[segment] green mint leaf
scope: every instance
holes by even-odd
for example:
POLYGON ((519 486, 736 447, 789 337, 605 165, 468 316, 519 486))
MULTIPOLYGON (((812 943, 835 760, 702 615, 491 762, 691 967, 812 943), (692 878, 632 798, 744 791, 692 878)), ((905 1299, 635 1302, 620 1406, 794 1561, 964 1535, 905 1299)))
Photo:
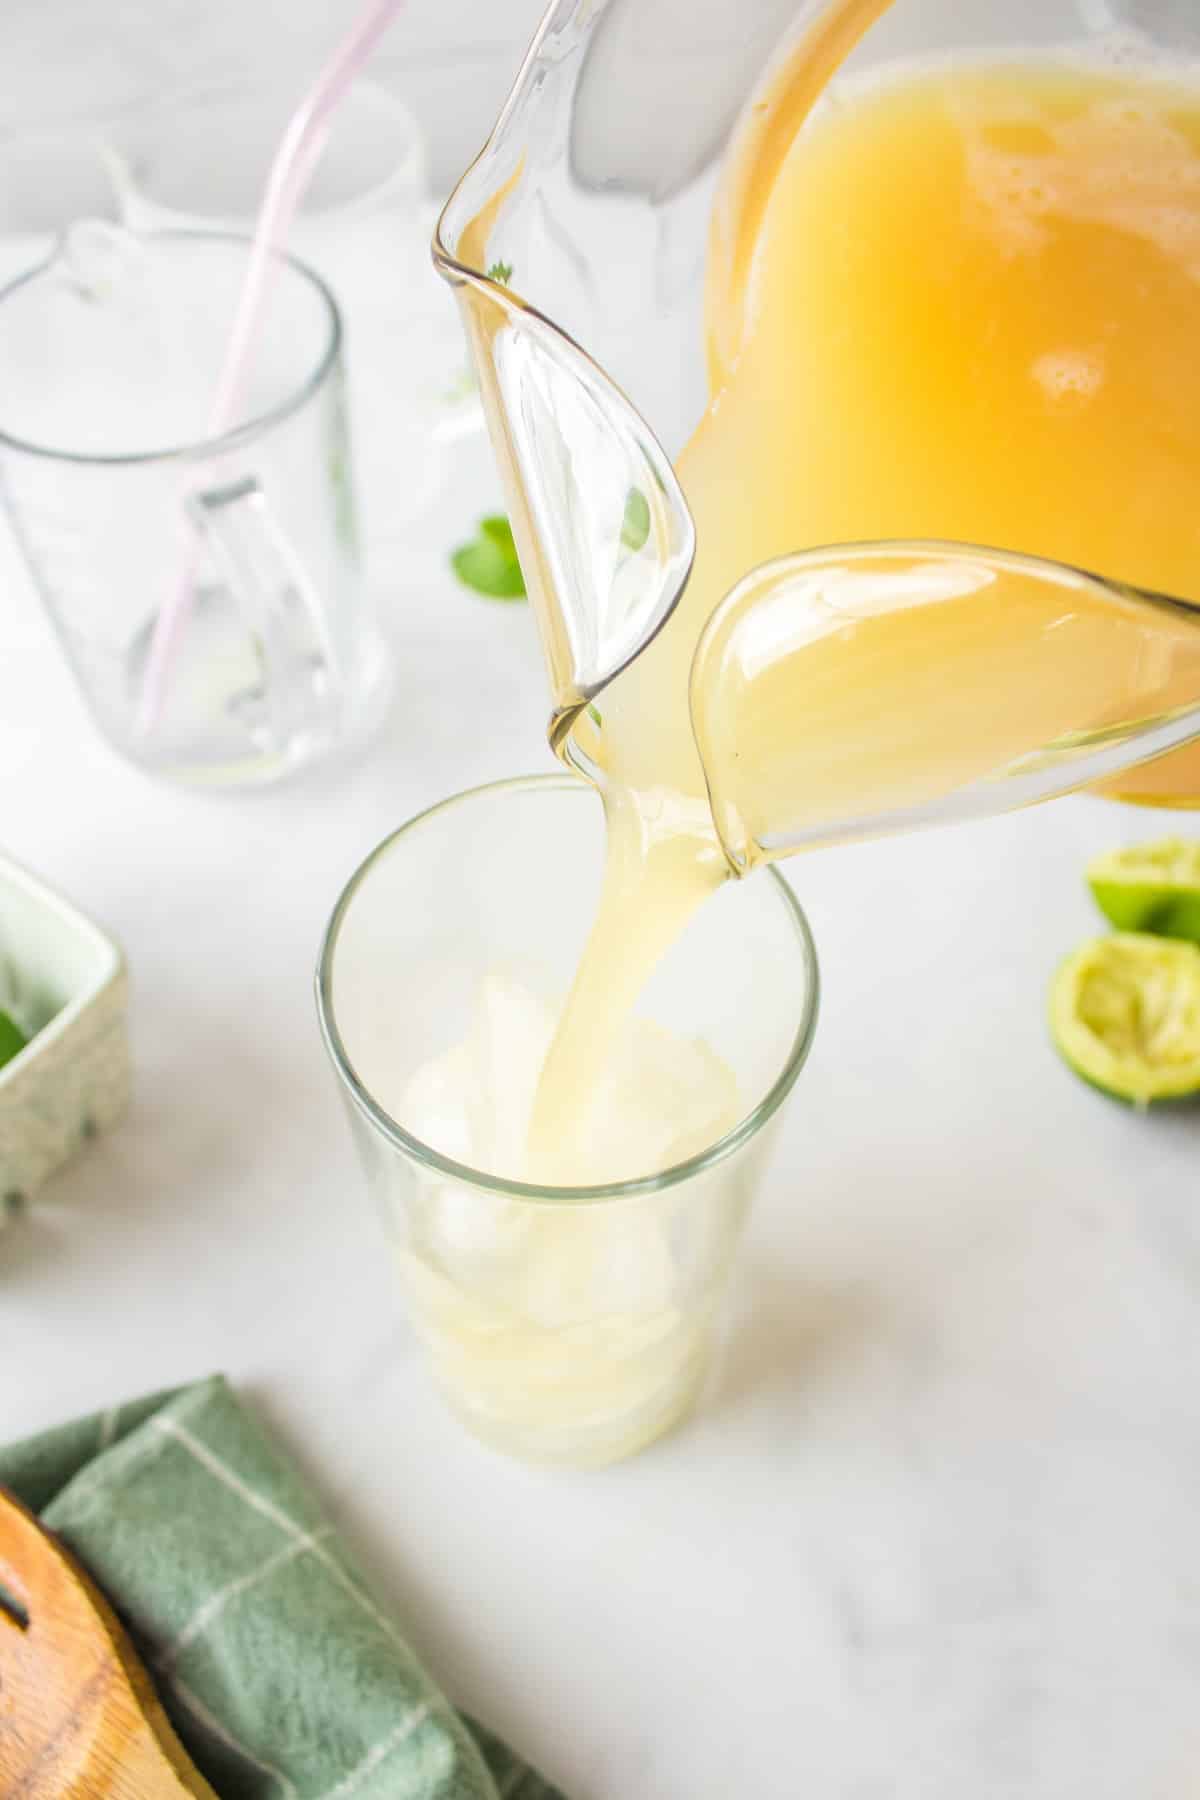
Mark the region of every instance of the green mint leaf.
POLYGON ((509 601, 525 599, 526 589, 509 522, 503 515, 494 515, 480 521, 476 539, 452 552, 451 564, 459 580, 474 591, 490 599, 509 601))
POLYGON ((644 493, 638 487, 632 487, 627 494, 620 536, 621 544, 631 552, 637 552, 643 547, 649 536, 651 520, 649 503, 644 493))
POLYGON ((499 551, 511 560, 517 560, 517 552, 511 526, 507 517, 503 515, 490 515, 481 520, 479 526, 480 535, 496 546, 499 551))
POLYGON ((0 1068, 11 1060, 27 1045, 28 1039, 23 1031, 7 1011, 0 1010, 0 1068))
POLYGON ((496 261, 487 269, 486 274, 487 279, 506 285, 511 281, 513 266, 509 263, 502 261, 496 261))
POLYGON ((483 596, 494 600, 517 600, 525 597, 525 588, 519 565, 512 564, 487 543, 478 541, 462 547, 453 553, 451 560, 455 572, 461 582, 483 596))

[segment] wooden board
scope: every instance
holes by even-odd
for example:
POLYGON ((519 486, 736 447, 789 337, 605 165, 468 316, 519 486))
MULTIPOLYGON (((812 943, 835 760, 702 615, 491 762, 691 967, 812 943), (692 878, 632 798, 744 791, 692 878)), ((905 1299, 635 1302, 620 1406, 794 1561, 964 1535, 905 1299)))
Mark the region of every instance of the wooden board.
POLYGON ((97 1587, 69 1552, 13 1497, 0 1488, 0 1793, 8 1800, 178 1800, 182 1796, 218 1799, 188 1759, 119 1620, 97 1587))

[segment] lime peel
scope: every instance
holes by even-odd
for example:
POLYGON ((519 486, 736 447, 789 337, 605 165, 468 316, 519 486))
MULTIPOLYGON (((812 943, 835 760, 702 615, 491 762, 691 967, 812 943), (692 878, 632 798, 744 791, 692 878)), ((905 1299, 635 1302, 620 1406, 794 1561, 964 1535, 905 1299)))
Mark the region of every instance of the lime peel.
POLYGON ((1152 844, 1115 851, 1093 859, 1087 869, 1088 884, 1102 913, 1119 931, 1148 933, 1200 943, 1200 844, 1172 837, 1152 844))
POLYGON ((1104 1092, 1139 1105, 1200 1094, 1200 947, 1141 933, 1121 932, 1086 943, 1063 962, 1053 981, 1050 998, 1050 1026, 1055 1047, 1075 1072, 1104 1092))

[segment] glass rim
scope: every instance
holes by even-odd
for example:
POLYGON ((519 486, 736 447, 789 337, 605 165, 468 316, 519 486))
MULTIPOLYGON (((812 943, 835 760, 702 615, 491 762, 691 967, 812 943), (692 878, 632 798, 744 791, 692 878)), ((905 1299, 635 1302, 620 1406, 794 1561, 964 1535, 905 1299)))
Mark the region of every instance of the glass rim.
MULTIPOLYGON (((327 336, 315 366, 282 399, 222 434, 178 444, 131 452, 107 453, 73 451, 31 441, 0 428, 0 448, 74 466, 115 467, 207 460, 241 448, 304 407, 319 390, 337 361, 343 344, 344 328, 340 308, 328 284, 312 267, 289 251, 274 248, 268 253, 276 262, 286 264, 315 290, 325 309, 327 336)), ((253 239, 235 231, 173 228, 128 234, 141 242, 218 243, 248 252, 253 239)), ((0 288, 0 307, 23 288, 46 275, 59 259, 63 238, 61 233, 44 260, 0 288)))
MULTIPOLYGON (((139 235, 175 230, 195 233, 236 231, 229 214, 213 212, 205 225, 203 212, 161 199, 142 181, 128 173, 129 159, 120 140, 120 123, 155 127, 162 117, 175 118, 184 109, 247 108, 266 97, 282 96, 287 110, 295 101, 295 85, 280 77, 236 74, 223 78, 198 79, 167 99, 160 99, 134 109, 122 122, 110 127, 105 147, 120 166, 114 179, 118 189, 164 221, 139 235)), ((375 205, 412 167, 421 168, 426 152, 420 124, 408 103, 383 83, 368 76, 356 76, 347 88, 341 107, 368 106, 382 119, 385 112, 396 129, 396 144, 385 171, 375 175, 347 200, 304 209, 304 222, 343 223, 375 205)))
POLYGON ((806 915, 786 879, 772 866, 760 872, 771 882, 795 932, 806 979, 806 992, 797 1026, 782 1066, 764 1095, 727 1132, 695 1155, 654 1173, 622 1181, 573 1186, 554 1186, 505 1178, 454 1160, 404 1129, 377 1101, 357 1075, 338 1030, 333 992, 333 962, 342 925, 354 898, 375 867, 401 839, 436 816, 476 799, 532 790, 586 793, 594 791, 580 777, 565 773, 514 777, 469 788, 426 808, 385 837, 358 865, 338 896, 321 941, 315 979, 317 1013, 323 1042, 341 1084, 358 1111, 387 1142, 417 1163, 459 1183, 482 1191, 535 1204, 560 1205, 602 1204, 657 1193, 698 1177, 748 1143, 777 1112, 796 1082, 811 1049, 819 1011, 820 981, 816 948, 806 915))

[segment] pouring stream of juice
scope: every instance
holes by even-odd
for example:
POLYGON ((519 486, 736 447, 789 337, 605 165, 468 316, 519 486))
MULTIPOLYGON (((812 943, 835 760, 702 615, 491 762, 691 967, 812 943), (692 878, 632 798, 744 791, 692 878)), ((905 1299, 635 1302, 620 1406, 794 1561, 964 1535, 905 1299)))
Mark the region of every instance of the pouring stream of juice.
MULTIPOLYGON (((600 771, 610 844, 600 910, 541 1083, 531 1136, 532 1161, 552 1180, 570 1172, 570 1126, 621 1017, 693 910, 728 875, 689 721, 689 691, 719 820, 742 845, 743 865, 819 834, 827 817, 888 812, 903 819, 970 783, 996 781, 1031 752, 1052 759, 1133 719, 1177 715, 1200 697, 1200 615, 1065 573, 1061 584, 936 548, 882 567, 841 564, 752 579, 695 649, 716 606, 747 572, 805 546, 903 537, 1008 546, 1162 593, 1200 598, 1200 108, 1200 91, 1153 72, 1047 60, 918 66, 831 99, 800 133, 815 87, 810 45, 757 112, 726 185, 737 215, 715 233, 707 293, 712 399, 677 468, 698 529, 696 569, 664 630, 571 726, 577 749, 600 771)), ((1200 749, 1191 748, 1125 778, 1142 798, 1200 797, 1200 749)), ((882 6, 847 7, 855 36, 882 6)))

